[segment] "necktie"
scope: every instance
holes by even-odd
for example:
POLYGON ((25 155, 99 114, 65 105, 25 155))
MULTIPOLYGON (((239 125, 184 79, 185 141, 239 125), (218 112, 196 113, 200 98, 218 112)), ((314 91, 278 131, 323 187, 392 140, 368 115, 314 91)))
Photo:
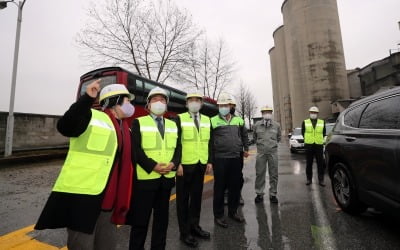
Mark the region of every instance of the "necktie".
POLYGON ((163 122, 161 117, 157 117, 156 119, 157 123, 157 126, 160 133, 163 139, 164 136, 164 133, 163 122))
POLYGON ((199 132, 199 123, 197 117, 197 115, 195 115, 194 118, 194 122, 197 129, 199 132))

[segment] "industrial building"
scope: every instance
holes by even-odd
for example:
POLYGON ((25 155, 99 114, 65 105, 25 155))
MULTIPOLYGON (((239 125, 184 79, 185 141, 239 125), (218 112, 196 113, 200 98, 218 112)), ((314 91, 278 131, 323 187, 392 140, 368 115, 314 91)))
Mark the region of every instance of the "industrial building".
POLYGON ((280 123, 285 134, 294 127, 298 127, 308 115, 309 106, 317 106, 320 110, 320 117, 327 118, 332 115, 331 102, 340 99, 349 99, 350 95, 345 64, 337 4, 336 0, 327 0, 323 1, 313 0, 285 0, 281 8, 284 24, 273 32, 274 46, 269 52, 271 63, 271 71, 274 101, 275 119, 280 123))

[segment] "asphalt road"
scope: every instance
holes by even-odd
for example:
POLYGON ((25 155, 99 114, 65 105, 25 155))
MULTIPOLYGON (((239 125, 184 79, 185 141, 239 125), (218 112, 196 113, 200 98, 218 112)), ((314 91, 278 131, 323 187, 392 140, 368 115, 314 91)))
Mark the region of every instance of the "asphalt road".
MULTIPOLYGON (((244 172, 245 182, 242 194, 246 204, 240 208, 246 220, 246 224, 240 224, 228 219, 229 227, 224 229, 214 225, 212 211, 212 203, 213 185, 212 176, 207 177, 204 189, 201 226, 212 233, 211 240, 200 240, 199 249, 340 249, 400 249, 400 229, 398 220, 373 210, 369 210, 360 216, 351 216, 344 213, 337 207, 334 201, 329 180, 326 187, 321 187, 315 183, 310 186, 305 186, 305 156, 301 154, 291 154, 285 144, 281 144, 279 150, 279 179, 278 194, 279 204, 270 204, 267 196, 263 204, 254 204, 255 157, 256 151, 252 147, 252 154, 245 162, 244 172)), ((61 160, 39 162, 0 167, 0 250, 7 249, 66 249, 66 229, 35 231, 33 227, 50 192, 62 164, 61 160)), ((187 249, 179 240, 179 233, 176 216, 176 202, 172 195, 170 207, 170 222, 168 232, 167 249, 187 249)), ((129 227, 122 225, 119 229, 119 240, 118 249, 127 249, 129 236, 129 227)))

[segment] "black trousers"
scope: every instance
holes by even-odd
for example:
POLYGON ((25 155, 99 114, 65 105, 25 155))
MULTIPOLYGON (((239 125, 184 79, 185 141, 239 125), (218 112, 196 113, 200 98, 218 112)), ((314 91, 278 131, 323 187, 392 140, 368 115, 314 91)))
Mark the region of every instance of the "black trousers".
POLYGON ((169 211, 169 201, 171 193, 171 189, 160 186, 154 190, 138 189, 134 188, 133 201, 130 203, 133 204, 132 211, 132 223, 129 247, 130 250, 143 250, 146 239, 150 217, 153 212, 153 220, 151 244, 151 249, 165 249, 166 245, 166 238, 168 225, 169 211))
POLYGON ((190 232, 191 228, 199 226, 202 198, 203 186, 205 170, 206 166, 200 163, 196 164, 190 165, 183 165, 183 176, 176 176, 176 188, 177 210, 177 214, 179 227, 181 235, 187 236, 190 232))
POLYGON ((213 166, 214 176, 214 187, 213 208, 214 218, 220 218, 224 216, 224 193, 226 187, 228 190, 228 213, 232 214, 236 212, 239 205, 240 194, 242 173, 241 168, 241 162, 244 158, 239 157, 235 158, 215 158, 213 166))
POLYGON ((314 156, 316 158, 318 173, 318 180, 323 182, 324 178, 324 174, 325 166, 323 158, 323 145, 313 144, 305 144, 306 154, 306 172, 307 180, 312 180, 313 174, 313 168, 312 168, 314 156))

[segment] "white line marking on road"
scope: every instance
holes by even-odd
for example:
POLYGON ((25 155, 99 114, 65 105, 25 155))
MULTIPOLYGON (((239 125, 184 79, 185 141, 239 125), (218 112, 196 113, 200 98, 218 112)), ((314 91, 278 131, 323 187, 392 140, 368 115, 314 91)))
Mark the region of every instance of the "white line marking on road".
POLYGON ((318 249, 329 250, 336 250, 337 248, 328 219, 322 204, 321 195, 320 197, 321 188, 318 186, 313 186, 311 191, 312 195, 311 200, 312 198, 312 204, 314 208, 315 212, 315 220, 316 225, 312 225, 311 228, 312 235, 315 244, 318 249))

